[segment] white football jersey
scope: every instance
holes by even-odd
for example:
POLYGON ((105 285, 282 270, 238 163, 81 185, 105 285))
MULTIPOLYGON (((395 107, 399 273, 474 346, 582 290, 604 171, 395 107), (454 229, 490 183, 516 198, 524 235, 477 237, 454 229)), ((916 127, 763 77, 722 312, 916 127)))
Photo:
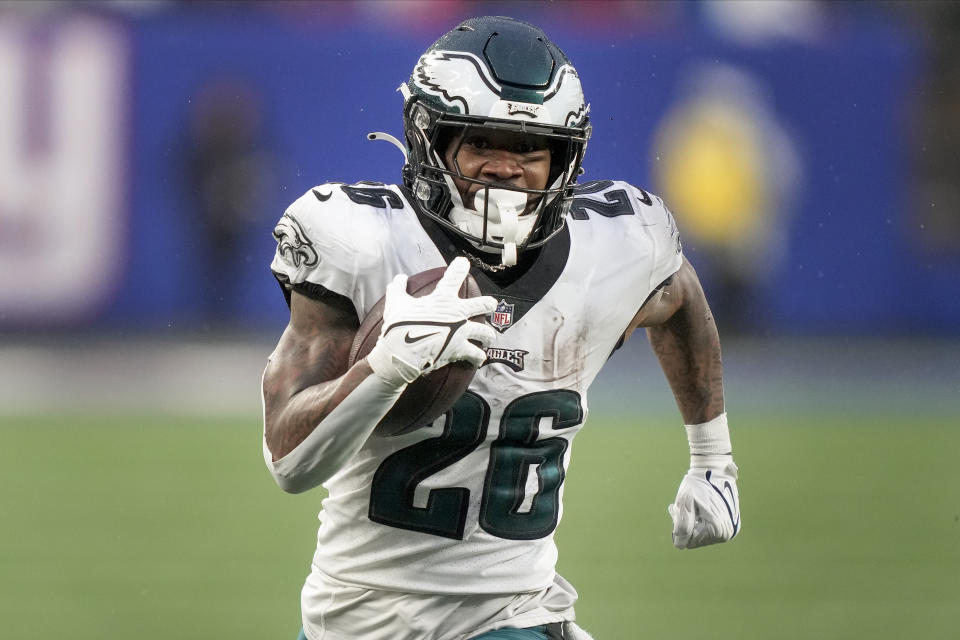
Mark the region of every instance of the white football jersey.
MULTIPOLYGON (((588 417, 587 389, 618 344, 632 318, 651 292, 681 266, 679 231, 661 200, 624 182, 598 181, 579 186, 564 229, 543 247, 533 265, 515 281, 501 288, 483 270, 471 269, 483 293, 495 297, 499 304, 489 321, 498 334, 468 390, 451 411, 432 425, 397 438, 372 435, 358 453, 324 485, 329 493, 322 506, 314 568, 347 585, 403 592, 450 594, 517 593, 541 589, 552 583, 557 553, 552 536, 562 516, 564 481, 574 437, 588 417)), ((459 252, 436 223, 417 212, 406 192, 396 185, 328 183, 314 188, 290 206, 274 232, 279 244, 271 268, 287 287, 321 287, 351 299, 361 319, 382 296, 396 273, 412 274, 447 264, 459 252)))

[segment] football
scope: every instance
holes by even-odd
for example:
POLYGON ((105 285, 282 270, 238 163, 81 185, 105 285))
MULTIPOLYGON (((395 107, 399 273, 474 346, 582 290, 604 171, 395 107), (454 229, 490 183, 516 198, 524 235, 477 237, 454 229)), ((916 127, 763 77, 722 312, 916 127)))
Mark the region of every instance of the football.
MULTIPOLYGON (((375 433, 384 436, 394 436, 408 433, 431 423, 451 408, 465 391, 473 378, 476 368, 468 362, 458 361, 446 365, 410 383, 395 404, 376 427, 375 433)), ((363 358, 371 351, 380 335, 385 298, 381 298, 365 317, 357 331, 351 350, 349 361, 350 365, 363 358)), ((409 276, 406 291, 415 298, 431 293, 447 268, 439 267, 409 276)), ((482 295, 474 278, 468 273, 458 293, 462 299, 482 295)), ((483 320, 476 316, 473 320, 483 320)))

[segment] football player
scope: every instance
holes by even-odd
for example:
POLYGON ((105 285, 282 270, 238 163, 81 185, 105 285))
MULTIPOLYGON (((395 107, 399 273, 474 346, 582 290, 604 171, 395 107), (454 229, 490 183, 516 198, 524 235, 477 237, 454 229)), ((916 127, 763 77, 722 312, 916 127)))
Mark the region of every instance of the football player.
POLYGON ((724 405, 719 337, 697 276, 683 255, 675 222, 660 198, 627 183, 609 180, 575 184, 592 129, 577 72, 562 51, 537 27, 504 17, 480 17, 461 23, 427 50, 402 88, 406 160, 400 185, 326 183, 310 190, 288 208, 274 231, 278 244, 272 266, 290 306, 290 321, 266 367, 263 384, 265 462, 284 491, 301 492, 320 485, 326 488, 312 569, 302 590, 302 636, 314 640, 480 640, 590 638, 574 621, 575 589, 554 570, 558 552, 552 537, 562 515, 562 495, 573 442, 588 417, 587 389, 609 356, 637 328, 644 327, 672 389, 687 431, 692 462, 669 509, 675 546, 691 548, 730 540, 740 529, 738 492, 724 405), (374 431, 409 382, 458 359, 480 366, 469 388, 446 415, 422 429, 392 438, 374 431), (361 319, 385 295, 383 330, 368 357, 348 366, 350 348, 361 319), (406 293, 406 276, 449 264, 434 293, 415 299, 406 293), (485 295, 462 300, 456 293, 469 270, 485 295))

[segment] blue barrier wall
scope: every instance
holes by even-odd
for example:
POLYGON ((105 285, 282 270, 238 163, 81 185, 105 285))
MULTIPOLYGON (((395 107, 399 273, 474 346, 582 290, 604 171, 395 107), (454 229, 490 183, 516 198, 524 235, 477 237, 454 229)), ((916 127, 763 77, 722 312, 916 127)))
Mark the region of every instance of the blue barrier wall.
MULTIPOLYGON (((388 144, 366 142, 365 133, 380 129, 401 137, 401 98, 395 91, 426 46, 457 21, 407 30, 319 11, 306 21, 290 15, 249 10, 160 12, 132 17, 100 16, 123 31, 127 55, 125 171, 116 177, 122 182, 124 227, 119 275, 101 302, 87 312, 57 321, 63 326, 200 328, 228 323, 240 327, 274 329, 284 324, 287 312, 268 268, 274 245, 269 231, 288 203, 319 181, 398 180, 402 156, 388 144), (222 199, 249 195, 236 223, 235 258, 219 257, 205 229, 190 162, 204 108, 216 103, 244 122, 249 134, 245 155, 260 179, 255 188, 228 182, 222 199)), ((960 256, 926 253, 909 205, 908 116, 912 88, 922 60, 908 31, 888 20, 855 20, 831 26, 817 43, 781 41, 748 46, 723 39, 692 17, 665 26, 643 21, 583 30, 563 16, 521 6, 520 15, 539 23, 565 50, 581 74, 595 125, 582 180, 618 177, 658 193, 657 131, 684 98, 684 79, 693 68, 728 67, 751 79, 776 126, 791 142, 797 166, 797 180, 778 207, 777 259, 756 265, 767 277, 754 283, 749 297, 760 319, 752 329, 778 333, 957 333, 960 329, 960 256)), ((704 278, 710 294, 712 277, 705 249, 688 235, 685 248, 704 278)), ((15 324, 30 327, 29 314, 15 324)), ((55 39, 58 26, 45 26, 55 39)))

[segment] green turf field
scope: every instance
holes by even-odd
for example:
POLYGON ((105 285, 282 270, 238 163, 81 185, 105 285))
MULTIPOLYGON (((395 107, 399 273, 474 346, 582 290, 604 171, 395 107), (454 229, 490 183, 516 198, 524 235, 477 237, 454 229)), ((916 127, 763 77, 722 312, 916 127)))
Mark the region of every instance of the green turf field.
MULTIPOLYGON (((957 637, 956 615, 960 608, 960 482, 955 465, 960 448, 960 426, 940 418, 852 419, 817 415, 775 421, 741 416, 732 425, 744 508, 744 533, 732 544, 681 553, 671 546, 666 508, 686 467, 684 434, 671 416, 633 429, 594 417, 577 439, 567 484, 565 517, 558 532, 562 573, 580 589, 579 620, 598 640, 663 639, 936 639, 957 637)), ((0 510, 0 638, 294 640, 299 625, 298 594, 312 551, 319 492, 290 497, 276 488, 261 462, 258 419, 202 419, 185 417, 66 415, 0 419, 2 487, 0 510)))

